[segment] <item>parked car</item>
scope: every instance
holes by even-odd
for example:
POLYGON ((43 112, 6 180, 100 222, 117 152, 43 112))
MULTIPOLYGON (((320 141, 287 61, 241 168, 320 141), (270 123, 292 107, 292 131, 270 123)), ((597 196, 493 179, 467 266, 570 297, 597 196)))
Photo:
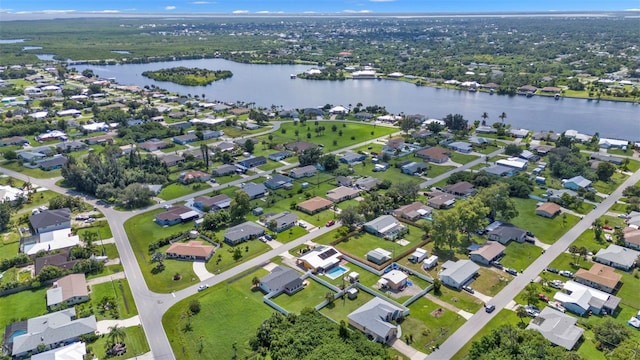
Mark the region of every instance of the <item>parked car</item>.
POLYGON ((492 261, 491 264, 492 265, 495 267, 499 269, 503 269, 504 268, 502 264, 498 261, 492 261))
POLYGON ((574 276, 574 274, 572 272, 564 270, 558 272, 559 275, 569 278, 573 278, 574 276))
POLYGON ((540 300, 545 302, 549 302, 549 298, 543 293, 539 293, 538 296, 540 300))
POLYGON ((334 225, 335 224, 335 220, 331 220, 326 223, 326 227, 330 227, 334 225))
POLYGON ((540 314, 540 310, 537 307, 528 305, 524 307, 526 311, 529 316, 534 317, 538 316, 540 314))
POLYGON ((470 287, 465 285, 465 286, 462 287, 462 289, 470 293, 470 294, 474 294, 475 293, 474 289, 470 287))
POLYGON ((495 305, 491 304, 485 304, 485 311, 488 313, 490 313, 494 311, 495 309, 495 305))
POLYGON ((603 229, 606 230, 613 230, 613 228, 611 226, 607 225, 603 225, 603 229))
POLYGON ((535 238, 528 236, 526 236, 525 239, 526 242, 533 244, 535 243, 535 238))
POLYGON ((267 234, 263 236, 265 237, 264 238, 269 241, 273 240, 273 237, 271 235, 267 234))
POLYGON ((306 223, 300 222, 299 221, 298 226, 299 226, 304 229, 308 228, 307 227, 306 223))
POLYGON ((534 233, 530 232, 532 231, 528 231, 527 230, 526 235, 530 237, 534 237, 535 236, 534 233))
POLYGON ((563 282, 559 280, 554 280, 549 283, 550 286, 557 289, 561 289, 564 285, 564 282, 563 282))
POLYGON ((197 289, 198 292, 202 291, 208 288, 209 286, 206 284, 201 284, 203 285, 199 285, 197 289))
POLYGON ((550 267, 546 268, 547 273, 548 272, 555 273, 557 274, 559 271, 558 269, 550 267))
POLYGON ((517 270, 510 268, 504 268, 504 271, 512 275, 517 276, 518 274, 517 270))

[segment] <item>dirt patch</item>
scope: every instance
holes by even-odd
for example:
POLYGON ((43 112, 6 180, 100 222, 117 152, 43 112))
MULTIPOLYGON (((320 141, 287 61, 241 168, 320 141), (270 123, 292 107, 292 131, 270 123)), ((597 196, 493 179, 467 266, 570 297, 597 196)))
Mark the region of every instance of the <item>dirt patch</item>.
POLYGON ((439 308, 431 312, 431 316, 436 317, 434 318, 439 318, 444 315, 445 310, 441 308, 439 308))

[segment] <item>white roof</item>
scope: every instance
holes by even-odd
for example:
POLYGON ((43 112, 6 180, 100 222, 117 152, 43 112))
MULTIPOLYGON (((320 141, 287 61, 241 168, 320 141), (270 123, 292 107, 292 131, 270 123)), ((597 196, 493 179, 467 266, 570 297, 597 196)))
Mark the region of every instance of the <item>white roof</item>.
POLYGON ((79 110, 75 109, 69 109, 67 110, 58 111, 57 114, 59 116, 74 115, 78 115, 82 113, 79 110))
POLYGON ((21 197, 25 194, 22 190, 6 185, 0 185, 0 202, 7 201, 14 201, 20 197, 21 197))
POLYGON ((82 244, 78 235, 72 235, 70 227, 45 233, 39 235, 39 242, 24 245, 24 253, 28 255, 33 255, 42 250, 45 251, 68 248, 82 244))
POLYGON ((201 123, 202 124, 215 125, 226 122, 224 118, 216 118, 214 119, 210 118, 206 118, 204 119, 195 119, 189 120, 190 123, 195 124, 201 123))
POLYGON ((31 357, 31 360, 83 360, 86 353, 86 348, 85 343, 81 342, 78 342, 62 347, 50 350, 42 353, 36 354, 31 357))
POLYGON ((308 263, 311 267, 315 269, 320 268, 326 269, 335 264, 339 263, 340 259, 341 253, 334 248, 330 246, 319 246, 308 252, 303 255, 298 259, 308 263), (320 255, 332 250, 333 254, 322 259, 320 255))
POLYGON ((628 141, 624 140, 613 139, 607 138, 600 138, 599 141, 599 145, 607 144, 611 146, 616 146, 620 147, 629 145, 628 144, 628 141))
POLYGON ((593 297, 601 300, 604 304, 609 298, 610 294, 601 291, 573 281, 567 281, 564 285, 563 290, 572 293, 570 294, 563 292, 558 292, 554 295, 554 299, 562 303, 575 303, 583 309, 589 309, 589 303, 593 297))
POLYGON ((407 279, 408 277, 405 273, 399 270, 393 270, 388 273, 384 274, 381 279, 384 279, 395 284, 398 284, 407 279))
POLYGON ((438 260, 438 256, 434 255, 433 255, 428 258, 423 260, 423 264, 431 265, 437 262, 438 260))
POLYGON ((427 250, 420 248, 416 248, 412 255, 412 256, 417 257, 419 257, 426 254, 427 252, 427 250))
POLYGON ((98 131, 108 129, 108 124, 107 126, 105 122, 101 122, 97 123, 82 125, 82 127, 84 130, 91 131, 98 131))
POLYGON ((36 119, 38 119, 45 118, 48 114, 48 112, 46 111, 38 111, 40 112, 35 112, 29 115, 32 117, 36 119))
POLYGON ((511 168, 522 169, 526 168, 527 164, 526 160, 525 162, 518 161, 514 159, 503 159, 496 161, 497 166, 498 165, 506 166, 511 168))

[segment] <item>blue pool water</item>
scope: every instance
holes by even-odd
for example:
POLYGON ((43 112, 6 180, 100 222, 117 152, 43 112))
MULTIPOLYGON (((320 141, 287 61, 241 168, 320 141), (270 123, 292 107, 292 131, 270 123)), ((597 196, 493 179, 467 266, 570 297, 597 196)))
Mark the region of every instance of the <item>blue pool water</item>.
POLYGON ((328 272, 325 275, 331 279, 335 279, 339 277, 345 273, 349 270, 348 268, 341 266, 339 266, 332 269, 328 272))
POLYGON ((18 336, 23 335, 27 333, 25 330, 16 330, 10 337, 10 342, 13 342, 13 339, 18 336))

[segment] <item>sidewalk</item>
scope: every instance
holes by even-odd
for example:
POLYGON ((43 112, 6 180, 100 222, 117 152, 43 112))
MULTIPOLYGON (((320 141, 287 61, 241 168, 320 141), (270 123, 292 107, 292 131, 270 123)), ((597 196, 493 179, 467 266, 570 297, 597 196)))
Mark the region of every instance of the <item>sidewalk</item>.
POLYGON ((87 285, 94 285, 109 282, 113 280, 120 279, 124 279, 125 277, 125 273, 123 272, 119 272, 114 274, 113 274, 91 279, 87 281, 87 285))
POLYGON ((206 263, 197 261, 193 261, 193 270, 200 280, 200 281, 204 281, 209 279, 215 275, 211 273, 206 269, 206 263))
POLYGON ((138 315, 132 317, 127 319, 117 320, 102 320, 97 322, 97 330, 98 334, 109 334, 109 327, 112 327, 117 324, 120 327, 130 327, 140 325, 140 320, 138 315))
POLYGON ((397 339, 390 345, 395 349, 412 360, 423 360, 427 355, 421 352, 420 352, 404 342, 400 339, 397 339))
POLYGON ((101 240, 96 241, 93 243, 97 245, 110 244, 115 244, 115 240, 112 236, 112 238, 101 240))

